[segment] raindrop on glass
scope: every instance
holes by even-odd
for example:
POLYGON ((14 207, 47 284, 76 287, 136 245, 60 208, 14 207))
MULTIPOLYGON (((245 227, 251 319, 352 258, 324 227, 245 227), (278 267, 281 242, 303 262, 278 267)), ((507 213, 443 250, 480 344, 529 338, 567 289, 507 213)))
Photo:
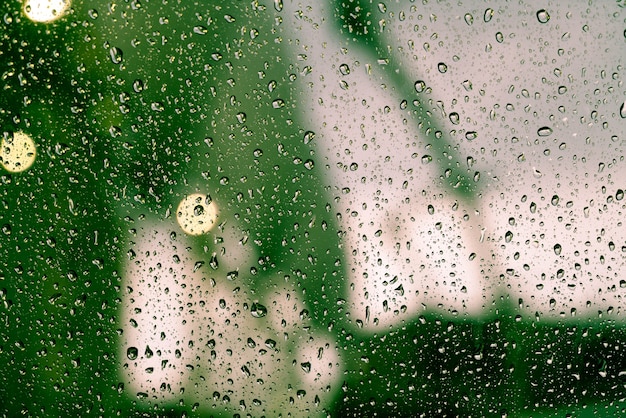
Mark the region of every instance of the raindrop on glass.
POLYGON ((550 16, 546 10, 544 9, 542 9, 537 12, 537 18, 540 23, 544 24, 548 22, 550 18, 550 16))
POLYGON ((417 93, 421 93, 425 91, 426 86, 425 82, 422 80, 420 80, 415 82, 414 87, 417 93))
POLYGON ((259 303, 253 303, 251 307, 251 315, 256 318, 261 318, 266 316, 267 314, 267 308, 261 304, 259 303))
POLYGON ((134 347, 129 347, 127 350, 127 357, 129 360, 133 360, 137 359, 138 355, 138 351, 139 352, 137 348, 133 346, 134 347))
POLYGON ((553 132, 552 128, 545 126, 540 128, 539 128, 537 132, 538 136, 543 137, 549 136, 553 132))
POLYGON ((494 10, 491 8, 487 8, 484 13, 484 21, 485 23, 490 22, 494 14, 494 10))
POLYGON ((123 59, 123 53, 121 49, 116 47, 112 47, 109 51, 110 57, 112 63, 117 64, 121 63, 123 59))

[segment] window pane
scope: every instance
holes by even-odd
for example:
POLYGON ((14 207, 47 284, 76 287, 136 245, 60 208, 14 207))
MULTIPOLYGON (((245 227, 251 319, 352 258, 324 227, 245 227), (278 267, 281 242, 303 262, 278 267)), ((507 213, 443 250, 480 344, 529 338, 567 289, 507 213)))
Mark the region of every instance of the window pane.
POLYGON ((1 374, 0 408, 5 415, 191 416, 452 416, 620 415, 625 395, 624 254, 623 130, 626 116, 624 7, 617 3, 476 4, 350 0, 315 2, 194 2, 28 0, 1 5, 0 62, 3 92, 0 97, 2 206, 0 244, 1 356, 7 366, 1 374))

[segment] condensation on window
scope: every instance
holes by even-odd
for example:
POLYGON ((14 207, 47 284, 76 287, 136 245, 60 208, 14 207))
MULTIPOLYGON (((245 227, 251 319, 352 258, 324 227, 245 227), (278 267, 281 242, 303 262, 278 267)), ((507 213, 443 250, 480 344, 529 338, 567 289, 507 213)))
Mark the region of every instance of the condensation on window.
POLYGON ((130 0, 99 3, 63 0, 25 0, 1 5, 0 185, 0 318, 7 330, 0 338, 0 356, 7 366, 1 375, 0 410, 4 415, 189 416, 492 416, 579 415, 620 416, 625 406, 624 260, 623 127, 626 119, 624 7, 619 2, 516 4, 344 0, 317 2, 270 1, 189 3, 130 0))

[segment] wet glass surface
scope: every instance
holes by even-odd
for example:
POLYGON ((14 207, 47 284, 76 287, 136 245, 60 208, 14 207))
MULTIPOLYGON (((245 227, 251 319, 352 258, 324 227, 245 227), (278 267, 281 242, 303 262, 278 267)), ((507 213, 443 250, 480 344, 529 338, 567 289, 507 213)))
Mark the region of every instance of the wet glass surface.
POLYGON ((626 394, 625 262, 624 129, 626 121, 624 4, 615 2, 516 4, 345 0, 318 2, 257 1, 213 2, 26 0, 1 4, 0 184, 0 318, 5 330, 0 336, 0 355, 6 366, 0 374, 0 410, 6 416, 493 416, 620 416, 626 394))

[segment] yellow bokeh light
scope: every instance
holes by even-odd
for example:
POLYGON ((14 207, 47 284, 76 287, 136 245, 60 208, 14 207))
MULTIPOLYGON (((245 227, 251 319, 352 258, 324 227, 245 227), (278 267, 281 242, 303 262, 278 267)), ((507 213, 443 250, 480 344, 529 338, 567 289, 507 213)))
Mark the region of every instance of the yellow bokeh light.
POLYGON ((34 142, 30 136, 22 132, 17 132, 11 137, 2 138, 0 145, 0 163, 8 172, 21 172, 26 170, 34 163, 36 156, 36 147, 34 142))
POLYGON ((26 16, 31 20, 35 22, 48 23, 58 19, 63 16, 70 6, 70 0, 25 0, 23 6, 23 10, 26 16))
POLYGON ((213 227, 217 220, 217 208, 214 202, 206 195, 197 193, 185 197, 180 203, 177 209, 177 221, 183 231, 190 235, 200 235, 206 233, 213 227))

